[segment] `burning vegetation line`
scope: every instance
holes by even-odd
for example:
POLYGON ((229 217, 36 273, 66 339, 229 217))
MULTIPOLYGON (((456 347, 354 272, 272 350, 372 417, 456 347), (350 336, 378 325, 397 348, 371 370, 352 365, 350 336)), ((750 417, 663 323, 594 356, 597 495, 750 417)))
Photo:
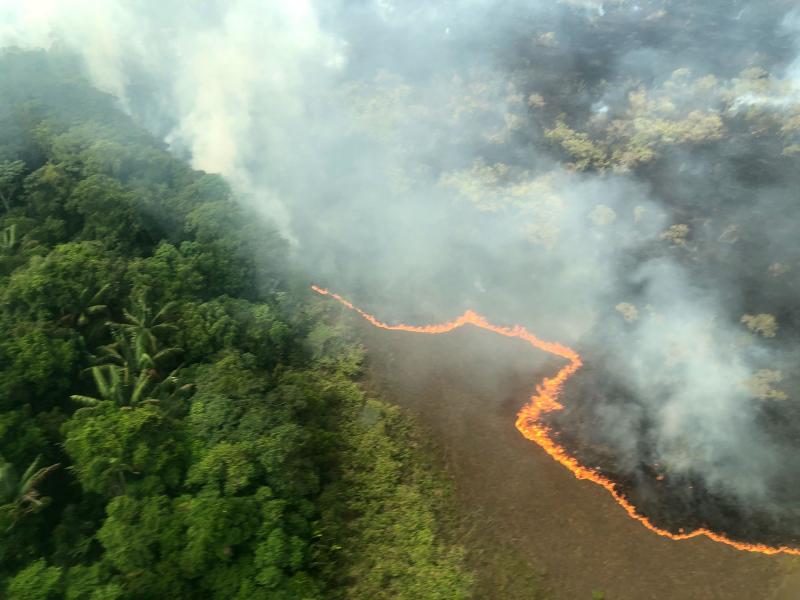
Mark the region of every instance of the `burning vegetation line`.
POLYGON ((619 492, 616 484, 593 469, 584 466, 553 439, 550 429, 541 420, 546 413, 562 410, 563 406, 558 399, 564 384, 582 365, 581 357, 576 351, 562 344, 541 340, 521 326, 503 327, 491 324, 481 315, 469 310, 459 317, 447 323, 422 326, 413 326, 404 324, 390 325, 365 312, 337 294, 312 284, 311 289, 319 294, 331 297, 376 327, 387 330, 429 334, 445 334, 468 324, 505 336, 522 339, 535 348, 555 355, 570 361, 555 376, 546 378, 536 386, 536 392, 517 414, 516 426, 523 436, 539 445, 549 456, 571 471, 576 478, 590 481, 606 489, 627 514, 653 532, 673 540, 684 540, 703 536, 739 550, 767 554, 785 554, 800 555, 800 548, 782 546, 776 547, 763 544, 754 544, 732 540, 724 535, 704 528, 699 528, 691 532, 674 533, 656 526, 646 517, 638 513, 636 507, 619 492))

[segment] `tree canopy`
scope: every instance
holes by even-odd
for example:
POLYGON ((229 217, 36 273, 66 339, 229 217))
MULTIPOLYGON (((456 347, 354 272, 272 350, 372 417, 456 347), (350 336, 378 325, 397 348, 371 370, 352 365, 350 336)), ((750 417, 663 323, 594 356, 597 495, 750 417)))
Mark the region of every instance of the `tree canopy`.
POLYGON ((337 309, 321 306, 305 291, 306 283, 293 269, 286 244, 274 228, 238 204, 222 178, 189 169, 115 108, 113 100, 83 83, 69 60, 54 54, 10 51, 0 55, 0 416, 0 596, 18 599, 230 598, 288 600, 324 598, 464 598, 472 582, 460 548, 444 540, 437 518, 445 483, 406 446, 414 428, 402 413, 366 396, 357 383, 362 351, 337 324, 337 309), (359 419, 365 409, 375 418, 359 419))

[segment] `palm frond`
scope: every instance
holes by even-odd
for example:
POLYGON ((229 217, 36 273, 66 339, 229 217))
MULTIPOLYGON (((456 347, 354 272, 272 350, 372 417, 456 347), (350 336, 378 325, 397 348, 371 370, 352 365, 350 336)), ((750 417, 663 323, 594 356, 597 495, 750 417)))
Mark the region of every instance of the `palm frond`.
POLYGON ((88 396, 75 394, 70 396, 73 401, 90 406, 94 406, 100 404, 103 400, 96 398, 88 396))

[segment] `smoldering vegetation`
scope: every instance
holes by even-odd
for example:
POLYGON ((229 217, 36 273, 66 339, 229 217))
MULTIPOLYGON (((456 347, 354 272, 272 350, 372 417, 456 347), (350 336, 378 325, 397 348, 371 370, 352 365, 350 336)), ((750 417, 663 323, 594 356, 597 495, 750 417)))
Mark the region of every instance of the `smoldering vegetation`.
POLYGON ((519 322, 544 337, 563 341, 580 350, 588 366, 566 392, 569 408, 556 419, 564 440, 582 459, 618 479, 643 512, 670 529, 706 526, 747 540, 799 544, 800 413, 797 297, 800 128, 800 13, 787 1, 594 0, 425 2, 380 0, 276 3, 242 1, 193 4, 82 2, 6 9, 0 36, 6 46, 51 47, 79 55, 92 80, 196 167, 225 174, 242 198, 282 228, 309 277, 348 296, 383 319, 433 323, 474 307, 495 322, 519 322))

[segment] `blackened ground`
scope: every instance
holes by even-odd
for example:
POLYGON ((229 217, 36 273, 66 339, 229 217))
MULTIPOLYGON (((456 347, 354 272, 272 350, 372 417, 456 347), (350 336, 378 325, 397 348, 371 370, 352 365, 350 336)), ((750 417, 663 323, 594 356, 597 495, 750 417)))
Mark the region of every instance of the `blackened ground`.
MULTIPOLYGON (((563 396, 565 408, 548 421, 554 429, 560 432, 559 441, 584 464, 591 465, 613 481, 619 482, 621 491, 655 526, 674 533, 705 527, 737 541, 800 548, 800 487, 797 483, 797 465, 794 457, 800 455, 800 445, 787 455, 784 468, 771 483, 770 503, 763 506, 753 503, 744 503, 737 497, 710 489, 703 478, 669 473, 650 452, 653 445, 645 410, 622 388, 608 383, 609 377, 602 369, 589 364, 571 379, 563 396), (613 428, 601 420, 610 410, 612 415, 637 415, 623 429, 635 432, 635 449, 628 455, 636 457, 635 462, 620 456, 620 440, 604 439, 613 428)), ((765 427, 773 438, 778 433, 770 431, 782 423, 792 422, 788 415, 779 411, 762 418, 776 421, 775 427, 765 427)), ((777 403, 770 404, 792 409, 794 403, 777 403)), ((792 449, 787 434, 783 436, 787 449, 792 449)), ((771 403, 762 402, 765 407, 771 403)))
POLYGON ((794 599, 800 597, 800 560, 784 556, 768 556, 746 553, 703 539, 675 542, 656 535, 629 518, 607 493, 593 483, 577 480, 536 446, 522 437, 514 427, 515 415, 541 377, 558 369, 559 361, 530 349, 526 344, 473 329, 460 330, 448 335, 430 336, 378 330, 353 317, 369 353, 369 383, 388 399, 416 413, 434 441, 443 463, 454 481, 457 509, 468 516, 472 534, 463 541, 470 547, 470 559, 483 583, 479 598, 532 598, 518 582, 527 581, 536 570, 543 573, 552 598, 570 600, 590 599, 593 591, 603 591, 607 600, 688 599, 794 599), (501 546, 514 560, 509 574, 504 562, 487 559, 485 549, 501 546))

